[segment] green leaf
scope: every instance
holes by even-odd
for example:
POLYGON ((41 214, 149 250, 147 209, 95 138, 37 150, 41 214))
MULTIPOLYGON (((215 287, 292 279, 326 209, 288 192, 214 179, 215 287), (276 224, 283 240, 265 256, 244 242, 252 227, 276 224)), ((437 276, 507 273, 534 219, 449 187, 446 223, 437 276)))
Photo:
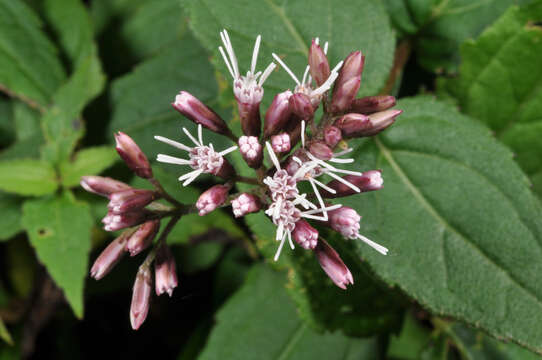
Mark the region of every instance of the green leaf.
MULTIPOLYGON (((231 78, 217 48, 221 43, 219 33, 224 28, 228 29, 242 74, 249 69, 255 39, 258 34, 262 35, 258 67, 262 71, 272 60, 272 51, 281 56, 297 77, 301 78, 307 64, 308 47, 312 38, 319 37, 322 42, 329 41, 329 59, 332 67, 354 50, 360 49, 366 56, 361 93, 373 95, 383 87, 392 65, 395 42, 388 18, 383 7, 379 1, 369 0, 362 2, 351 0, 345 0, 338 2, 331 2, 324 0, 312 0, 309 7, 305 2, 279 2, 272 0, 253 1, 249 0, 227 2, 183 0, 183 4, 190 18, 189 25, 195 34, 215 57, 217 66, 230 83, 231 78)), ((275 93, 295 86, 294 82, 283 69, 272 74, 266 83, 266 99, 265 103, 269 103, 275 93)))
POLYGON ((96 175, 100 173, 111 166, 114 162, 118 160, 118 156, 115 150, 112 146, 102 146, 98 147, 94 147, 86 148, 76 153, 74 161, 68 161, 61 163, 60 168, 61 181, 64 187, 72 187, 79 184, 81 176, 88 175, 96 175))
POLYGON ((51 96, 65 78, 65 74, 57 55, 56 48, 41 30, 42 24, 40 20, 32 10, 22 1, 0 0, 0 89, 18 97, 35 106, 47 105, 51 96))
MULTIPOLYGON (((146 61, 131 73, 114 81, 112 85, 113 117, 108 132, 112 141, 114 131, 123 131, 133 138, 147 155, 152 160, 160 150, 171 154, 174 149, 153 139, 153 135, 161 135, 178 140, 182 135, 181 127, 185 126, 191 131, 195 130, 195 125, 176 112, 170 105, 180 90, 186 90, 198 97, 202 102, 206 102, 217 97, 217 86, 213 76, 213 70, 207 59, 207 55, 194 38, 186 37, 177 44, 164 50, 158 55, 146 61)), ((209 139, 206 132, 205 139, 209 139)), ((180 167, 173 167, 180 170, 180 167)))
POLYGON ((12 142, 14 135, 13 106, 12 102, 8 99, 0 97, 0 147, 3 147, 12 142))
POLYGON ((88 256, 90 249, 90 234, 93 222, 88 205, 75 201, 70 193, 58 197, 37 199, 24 202, 22 222, 27 231, 30 241, 36 250, 38 258, 45 266, 55 282, 63 291, 76 316, 80 319, 83 315, 83 288, 87 272, 88 256))
POLYGON ((485 31, 477 40, 465 43, 461 48, 462 62, 459 78, 441 82, 442 87, 456 97, 462 111, 484 122, 495 131, 497 137, 511 148, 517 156, 516 160, 529 175, 542 170, 542 92, 542 69, 540 65, 542 50, 542 28, 533 23, 542 20, 542 1, 523 8, 512 7, 492 26, 485 31))
POLYGON ((361 223, 361 233, 390 249, 388 256, 382 256, 361 242, 354 242, 359 254, 371 264, 375 272, 389 284, 400 288, 434 313, 454 317, 487 330, 492 335, 511 340, 537 351, 542 351, 542 285, 538 280, 542 267, 542 207, 530 190, 528 180, 513 161, 511 153, 494 139, 486 127, 458 113, 453 107, 436 101, 429 97, 418 97, 399 102, 398 107, 405 111, 393 127, 374 140, 361 140, 354 156, 358 158, 354 168, 364 171, 373 168, 381 169, 385 182, 385 189, 375 192, 341 199, 342 204, 353 207, 364 217, 361 223))
POLYGON ((0 192, 0 214, 3 214, 0 218, 0 241, 4 241, 7 240, 22 230, 21 223, 20 224, 21 211, 22 199, 17 196, 0 192))
POLYGON ((418 360, 428 344, 430 340, 430 329, 421 326, 416 320, 412 314, 407 313, 404 319, 403 326, 400 333, 396 336, 391 336, 390 342, 387 351, 387 358, 406 360, 418 360))
POLYGON ((487 0, 474 2, 470 0, 385 0, 388 11, 394 25, 404 37, 409 39, 413 43, 419 63, 430 71, 455 70, 460 60, 458 52, 459 47, 465 40, 475 37, 494 21, 510 6, 518 3, 518 0, 487 0))
POLYGON ((18 101, 13 103, 13 120, 16 136, 15 142, 5 149, 0 152, 0 160, 8 160, 24 158, 38 158, 40 155, 40 149, 44 142, 43 134, 40 123, 40 116, 39 112, 31 108, 27 105, 18 101))
POLYGON ((13 340, 1 317, 0 318, 0 338, 8 344, 11 345, 13 345, 13 340))
POLYGON ((48 163, 40 160, 24 159, 19 160, 5 161, 0 161, 0 189, 4 191, 21 195, 33 195, 38 196, 48 194, 54 192, 58 186, 55 172, 52 166, 48 163))
POLYGON ((297 317, 295 305, 288 296, 284 287, 285 277, 262 265, 254 267, 248 274, 242 288, 229 299, 216 315, 216 323, 205 348, 198 358, 200 360, 223 359, 237 359, 241 360, 256 359, 262 360, 271 359, 355 359, 378 359, 378 348, 375 339, 350 339, 338 333, 317 334, 297 317))

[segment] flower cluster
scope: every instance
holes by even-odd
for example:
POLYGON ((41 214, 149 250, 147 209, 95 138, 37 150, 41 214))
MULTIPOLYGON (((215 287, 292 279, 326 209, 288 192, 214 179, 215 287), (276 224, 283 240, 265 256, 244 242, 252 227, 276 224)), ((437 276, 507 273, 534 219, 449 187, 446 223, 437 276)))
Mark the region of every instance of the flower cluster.
POLYGON ((83 178, 81 184, 87 190, 110 198, 109 211, 103 221, 107 231, 125 230, 100 254, 90 272, 97 280, 106 275, 127 251, 134 256, 152 244, 160 226, 160 219, 172 217, 138 271, 134 287, 131 311, 132 326, 137 329, 146 318, 152 286, 151 263, 155 264, 155 288, 158 295, 172 292, 177 285, 175 262, 166 244, 166 237, 180 217, 192 211, 204 216, 218 208, 231 205, 234 216, 238 218, 262 210, 276 227, 275 238, 278 244, 274 259, 278 260, 286 240, 292 249, 297 245, 312 252, 324 271, 337 286, 344 289, 353 282, 353 276, 338 254, 319 234, 316 223, 326 226, 348 239, 359 239, 385 256, 389 250, 360 234, 360 215, 353 209, 334 202, 342 197, 380 189, 384 186, 380 170, 355 171, 342 168, 347 164, 354 163, 354 159, 344 157, 354 150, 347 145, 348 138, 373 136, 392 125, 402 110, 394 110, 395 98, 391 96, 374 96, 357 98, 365 58, 360 51, 354 51, 331 69, 327 57, 328 42, 321 47, 318 37, 312 41, 308 56, 308 63, 300 80, 278 54, 272 54, 273 59, 288 73, 295 83, 294 88, 276 94, 263 116, 263 132, 260 106, 264 93, 264 84, 278 66, 273 61, 262 71, 256 71, 261 35, 256 38, 250 67, 245 76, 241 75, 237 59, 228 33, 225 29, 220 35, 223 44, 219 51, 233 80, 233 89, 243 134, 238 138, 219 115, 188 92, 180 91, 171 106, 197 125, 197 135, 192 134, 185 128, 181 128, 192 144, 187 145, 159 135, 155 139, 187 153, 183 158, 159 153, 157 162, 186 166, 191 170, 178 178, 185 187, 203 173, 215 175, 223 179, 224 183, 215 185, 203 192, 195 204, 182 204, 168 194, 154 177, 148 161, 137 145, 125 134, 117 133, 117 151, 134 173, 150 182, 155 190, 136 189, 113 179, 89 176, 83 178), (203 140, 203 127, 224 136, 237 143, 221 152, 203 140), (240 176, 225 156, 237 149, 248 166, 254 170, 254 177, 240 176), (230 194, 238 182, 250 183, 254 187, 246 192, 230 194), (323 111, 321 118, 315 119, 316 111, 322 105, 323 111), (159 199, 167 201, 172 206, 167 206, 159 199))

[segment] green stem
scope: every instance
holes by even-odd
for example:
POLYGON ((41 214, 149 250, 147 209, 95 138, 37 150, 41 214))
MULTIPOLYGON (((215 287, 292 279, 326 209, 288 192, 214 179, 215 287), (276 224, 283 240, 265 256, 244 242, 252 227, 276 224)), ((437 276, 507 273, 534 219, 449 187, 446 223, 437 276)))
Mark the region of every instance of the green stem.
POLYGON ((149 179, 149 181, 162 198, 169 202, 177 207, 183 207, 184 205, 178 201, 168 194, 157 179, 153 177, 149 179))

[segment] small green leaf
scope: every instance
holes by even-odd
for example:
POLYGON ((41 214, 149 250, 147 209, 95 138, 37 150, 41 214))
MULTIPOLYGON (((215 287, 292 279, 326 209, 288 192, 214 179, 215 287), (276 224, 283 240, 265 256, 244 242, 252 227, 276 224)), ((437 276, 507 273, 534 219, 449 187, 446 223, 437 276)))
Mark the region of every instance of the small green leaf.
MULTIPOLYGON (((255 39, 259 33, 262 39, 258 64, 258 70, 263 70, 272 60, 271 52, 280 55, 300 80, 307 65, 308 48, 312 38, 319 37, 322 42, 328 41, 330 63, 332 67, 347 56, 351 51, 360 50, 366 55, 361 93, 373 95, 380 90, 387 78, 393 59, 395 41, 384 9, 379 1, 367 0, 362 3, 354 0, 345 0, 338 2, 331 2, 324 0, 312 0, 309 7, 304 2, 252 1, 218 2, 206 0, 197 1, 186 0, 182 3, 190 18, 189 26, 204 45, 214 56, 218 67, 229 83, 231 79, 227 69, 217 48, 221 43, 219 33, 224 28, 228 30, 242 74, 249 69, 255 39), (239 21, 240 13, 244 19, 251 21, 239 21)), ((266 83, 266 103, 269 103, 275 93, 295 86, 294 82, 284 70, 274 72, 266 83)))
POLYGON ((31 243, 36 250, 38 258, 45 266, 55 282, 63 291, 76 316, 81 319, 83 315, 83 288, 87 272, 88 256, 90 249, 90 233, 93 223, 88 205, 76 202, 70 194, 66 193, 58 197, 37 199, 28 201, 24 203, 22 222, 28 234, 31 243))
POLYGON ((260 360, 275 359, 285 360, 290 359, 379 359, 378 348, 375 339, 350 339, 339 333, 318 334, 312 330, 298 318, 294 304, 288 296, 284 287, 285 277, 262 265, 257 265, 248 273, 245 283, 241 289, 231 297, 219 311, 216 317, 216 324, 204 349, 198 358, 199 360, 224 359, 236 359, 243 360, 256 359, 260 360))
POLYGON ((17 196, 0 192, 0 214, 2 214, 0 217, 0 241, 4 241, 7 240, 22 230, 20 221, 21 215, 22 198, 17 196))
POLYGON ((0 338, 8 344, 11 345, 13 345, 13 340, 1 317, 0 318, 0 338))
POLYGON ((99 174, 104 170, 110 167, 114 162, 118 160, 118 156, 115 150, 112 146, 102 146, 100 147, 94 147, 86 148, 76 153, 74 161, 66 161, 60 164, 60 173, 63 186, 68 187, 72 187, 79 184, 81 176, 88 175, 95 175, 99 174))
POLYGON ((542 2, 535 2, 532 6, 521 7, 513 6, 493 25, 489 28, 476 40, 465 43, 461 49, 462 63, 460 69, 460 77, 441 82, 442 87, 457 98, 461 111, 482 121, 494 130, 497 137, 511 148, 517 156, 516 160, 529 175, 542 170, 542 67, 540 67, 542 50, 542 27, 533 23, 542 20, 542 2))
POLYGON ((22 1, 0 0, 0 89, 19 97, 35 106, 43 106, 48 104, 52 95, 65 78, 65 73, 57 55, 57 49, 41 30, 42 24, 37 15, 22 1))
POLYGON ((40 160, 24 159, 3 161, 0 162, 0 189, 4 191, 21 195, 31 195, 38 196, 48 194, 53 192, 57 189, 58 185, 55 172, 52 166, 48 163, 40 160))
POLYGON ((388 255, 383 256, 361 242, 354 242, 358 253, 370 263, 376 273, 391 285, 399 287, 434 313, 458 318, 473 325, 487 330, 490 334, 513 341, 537 351, 542 351, 542 285, 538 279, 542 269, 542 207, 530 190, 528 180, 512 159, 512 154, 492 137, 489 130, 479 123, 458 113, 454 108, 428 97, 419 97, 398 102, 397 108, 405 110, 396 124, 374 140, 362 140, 353 155, 357 160, 353 168, 363 171, 373 168, 382 169, 385 187, 379 191, 341 199, 342 204, 355 208, 362 216, 361 233, 390 249, 388 255))

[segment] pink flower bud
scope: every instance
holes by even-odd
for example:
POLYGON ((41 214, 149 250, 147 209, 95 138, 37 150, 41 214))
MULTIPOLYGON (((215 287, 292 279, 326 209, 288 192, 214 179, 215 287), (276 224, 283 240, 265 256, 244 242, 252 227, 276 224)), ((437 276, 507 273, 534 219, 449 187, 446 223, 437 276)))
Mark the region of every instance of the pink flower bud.
POLYGON ((288 134, 286 133, 280 133, 282 134, 275 135, 271 137, 271 144, 273 149, 275 153, 281 153, 288 152, 291 148, 290 138, 288 134))
POLYGON ((343 116, 334 122, 334 126, 340 129, 344 137, 355 137, 360 136, 370 128, 371 126, 369 118, 367 115, 352 113, 350 113, 343 116))
POLYGON ((149 216, 151 213, 143 209, 142 210, 127 212, 120 214, 115 214, 108 212, 106 216, 102 219, 102 223, 104 223, 104 229, 107 231, 115 231, 140 224, 144 222, 149 216))
POLYGON ((335 148, 338 143, 342 140, 342 135, 340 129, 334 126, 329 126, 324 129, 324 138, 325 142, 331 149, 335 148))
POLYGON ((137 330, 142 324, 147 316, 150 304, 150 298, 152 286, 152 282, 150 268, 147 266, 143 265, 139 268, 133 288, 132 301, 130 311, 130 318, 132 329, 137 330))
POLYGON ((175 101, 172 105, 176 110, 197 124, 200 124, 208 129, 221 134, 228 134, 229 130, 223 119, 211 109, 205 105, 195 97, 186 91, 182 91, 176 96, 175 101))
POLYGON ((244 216, 249 213, 253 213, 259 211, 261 208, 261 204, 259 200, 255 195, 247 193, 243 193, 231 201, 233 213, 236 218, 244 216))
POLYGON ((238 108, 242 130, 245 135, 258 137, 260 134, 261 128, 260 109, 259 111, 260 102, 256 103, 244 103, 237 99, 238 104, 238 108))
POLYGON ((238 143, 240 152, 243 158, 251 168, 259 168, 262 162, 263 158, 263 149, 256 136, 240 136, 238 143))
POLYGON ((359 89, 361 81, 361 75, 364 63, 364 57, 359 50, 348 55, 345 59, 334 87, 331 105, 331 111, 335 113, 346 111, 351 105, 359 89))
POLYGON ((314 114, 314 108, 309 97, 302 93, 295 93, 289 98, 289 102, 291 111, 301 119, 308 120, 312 118, 314 114))
POLYGON ((306 220, 300 219, 295 223, 295 227, 292 233, 293 238, 299 245, 305 249, 313 249, 316 247, 318 240, 318 231, 311 226, 306 220))
POLYGON ((124 255, 128 237, 131 233, 130 229, 124 232, 107 246, 98 257, 95 261, 92 267, 90 272, 91 276, 97 280, 101 279, 110 272, 117 263, 121 260, 124 255))
POLYGON ((328 212, 328 216, 329 218, 328 223, 331 228, 338 232, 342 235, 347 238, 357 238, 359 231, 360 226, 359 223, 361 218, 354 209, 349 207, 343 206, 339 208, 328 212))
POLYGON ((319 87, 327 80, 330 75, 330 68, 328 60, 326 55, 319 45, 313 39, 309 50, 308 61, 310 68, 310 73, 312 77, 316 82, 319 87))
MULTIPOLYGON (((361 176, 353 175, 348 175, 341 177, 345 180, 358 187, 361 192, 365 192, 379 190, 383 187, 383 181, 380 170, 371 170, 364 172, 361 176)), ((323 189, 320 191, 321 195, 326 198, 334 198, 352 195, 357 193, 354 189, 337 180, 333 180, 326 185, 335 190, 335 195, 323 189)))
POLYGON ((122 158, 128 167, 138 176, 145 178, 152 178, 153 174, 148 159, 135 142, 127 135, 121 132, 115 133, 116 149, 121 158, 122 158))
POLYGON ((309 161, 310 160, 306 154, 305 150, 300 148, 299 148, 290 156, 287 158, 285 162, 283 167, 287 172, 290 176, 292 176, 299 170, 300 166, 297 162, 293 160, 293 156, 298 158, 303 162, 309 161))
POLYGON ((115 192, 131 189, 129 185, 119 181, 113 179, 108 177, 92 176, 83 176, 80 183, 83 188, 87 191, 93 193, 106 197, 115 192))
POLYGON ((168 246, 163 243, 157 250, 155 265, 155 291, 158 296, 166 292, 171 298, 173 290, 178 286, 178 280, 176 270, 176 265, 175 260, 168 246))
POLYGON ((391 96, 369 96, 358 99, 353 100, 351 107, 349 111, 358 113, 367 114, 386 110, 396 105, 396 101, 395 97, 391 96))
POLYGON ((111 213, 118 214, 131 211, 137 210, 142 208, 146 206, 156 199, 158 197, 154 191, 141 189, 129 189, 110 194, 109 197, 110 201, 108 205, 108 208, 111 213))
POLYGON ((317 258, 322 268, 333 282, 342 289, 346 290, 346 285, 354 283, 352 275, 348 268, 344 263, 337 252, 324 240, 320 238, 314 250, 317 258))
POLYGON ((225 185, 215 185, 204 192, 200 196, 196 203, 196 206, 199 211, 198 213, 200 216, 204 216, 214 210, 218 207, 225 203, 230 187, 225 185))
POLYGON ((371 123, 371 127, 361 135, 364 136, 372 136, 377 134, 384 130, 390 126, 395 122, 395 118, 403 112, 402 110, 396 110, 392 109, 371 114, 369 117, 371 123))
POLYGON ((126 251, 130 252, 130 256, 134 256, 138 254, 149 246, 153 241, 155 237, 158 232, 160 225, 160 220, 151 220, 153 221, 148 221, 139 226, 133 235, 129 237, 126 247, 126 251))
POLYGON ((292 113, 290 109, 289 99, 292 95, 292 91, 288 90, 287 91, 277 94, 274 98, 265 115, 264 126, 264 137, 266 138, 277 133, 281 131, 286 123, 289 119, 292 113))
POLYGON ((333 157, 333 153, 331 149, 324 143, 320 141, 313 141, 309 146, 309 152, 313 155, 319 159, 326 161, 332 158, 333 157))

